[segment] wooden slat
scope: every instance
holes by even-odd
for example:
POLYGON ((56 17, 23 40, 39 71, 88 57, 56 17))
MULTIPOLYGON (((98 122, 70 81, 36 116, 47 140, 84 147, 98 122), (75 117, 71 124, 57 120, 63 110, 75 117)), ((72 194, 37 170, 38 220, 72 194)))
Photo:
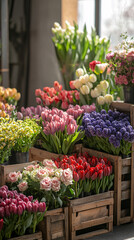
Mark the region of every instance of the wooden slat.
POLYGON ((26 239, 33 240, 42 240, 42 233, 40 232, 32 234, 22 236, 9 239, 10 240, 28 240, 26 239))
POLYGON ((55 233, 52 234, 52 238, 50 239, 56 239, 60 238, 60 240, 62 236, 63 238, 63 231, 55 233))
POLYGON ((79 225, 73 226, 72 229, 76 231, 77 230, 78 230, 90 227, 101 225, 106 223, 113 222, 113 216, 105 216, 107 217, 98 218, 100 219, 91 220, 83 222, 79 225))
POLYGON ((128 190, 122 191, 121 194, 121 200, 123 200, 130 199, 131 195, 131 192, 129 188, 128 190))
POLYGON ((130 166, 125 166, 127 167, 122 167, 122 175, 126 174, 130 174, 131 173, 131 169, 130 166))
POLYGON ((85 211, 89 209, 93 209, 104 206, 108 205, 113 204, 113 198, 111 198, 104 200, 100 200, 93 202, 80 205, 76 206, 73 207, 73 212, 78 212, 85 211))
POLYGON ((60 213, 60 215, 50 216, 50 219, 51 223, 59 221, 64 220, 64 213, 60 213))
POLYGON ((50 210, 45 213, 45 216, 48 216, 61 215, 59 214, 63 213, 63 208, 60 208, 56 209, 50 210))
POLYGON ((129 180, 127 181, 122 181, 121 184, 121 189, 122 191, 127 190, 131 188, 131 181, 129 180))
POLYGON ((117 211, 116 209, 117 213, 117 225, 121 224, 120 223, 120 219, 121 205, 121 176, 122 162, 120 158, 117 163, 117 167, 118 171, 116 172, 117 176, 117 184, 116 182, 117 186, 117 211))
POLYGON ((132 165, 131 164, 131 158, 125 158, 127 159, 122 159, 122 165, 123 167, 128 166, 132 165))
POLYGON ((106 229, 102 229, 100 230, 92 231, 92 232, 84 234, 79 235, 72 239, 73 240, 78 240, 90 238, 94 236, 100 235, 106 233, 110 232, 106 229))
POLYGON ((123 218, 130 215, 130 209, 129 208, 121 210, 121 218, 123 218))
POLYGON ((65 240, 68 240, 69 238, 69 226, 68 219, 69 221, 68 214, 68 207, 65 207, 64 210, 65 219, 64 224, 64 230, 65 236, 65 240))
POLYGON ((121 102, 119 102, 115 101, 111 103, 110 108, 114 109, 115 111, 115 109, 122 112, 130 112, 130 107, 131 109, 132 104, 121 102))
POLYGON ((102 193, 86 197, 73 200, 69 200, 70 207, 71 206, 75 206, 87 203, 88 201, 88 203, 97 201, 102 200, 113 197, 113 191, 109 191, 109 192, 102 193))
POLYGON ((131 222, 132 220, 130 216, 126 217, 120 219, 120 224, 123 224, 131 222))

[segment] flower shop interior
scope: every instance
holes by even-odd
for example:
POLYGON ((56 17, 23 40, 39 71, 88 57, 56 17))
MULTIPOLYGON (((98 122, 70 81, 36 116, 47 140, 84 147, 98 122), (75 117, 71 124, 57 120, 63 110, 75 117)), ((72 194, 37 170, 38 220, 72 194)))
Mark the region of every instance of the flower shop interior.
POLYGON ((110 239, 121 240, 134 240, 134 84, 134 0, 128 0, 12 0, 0 0, 0 94, 0 240, 83 240, 106 240, 110 239))

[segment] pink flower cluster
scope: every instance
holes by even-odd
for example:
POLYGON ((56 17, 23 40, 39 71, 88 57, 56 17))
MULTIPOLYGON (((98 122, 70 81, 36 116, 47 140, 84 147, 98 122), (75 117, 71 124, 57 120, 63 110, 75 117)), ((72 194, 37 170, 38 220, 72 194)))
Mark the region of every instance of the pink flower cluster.
POLYGON ((44 86, 43 91, 40 89, 36 89, 35 92, 36 100, 37 104, 44 106, 48 106, 55 107, 57 106, 63 109, 67 109, 69 104, 74 104, 80 100, 79 96, 79 92, 77 90, 71 91, 62 90, 62 85, 60 85, 56 80, 54 83, 54 87, 53 88, 47 87, 45 87, 44 86))
POLYGON ((21 108, 21 112, 17 112, 17 119, 22 120, 24 117, 24 119, 27 118, 34 118, 38 120, 40 117, 42 112, 46 110, 44 109, 47 109, 47 106, 46 108, 39 105, 37 107, 33 107, 33 106, 25 108, 23 107, 21 108))
POLYGON ((110 53, 107 54, 106 58, 108 61, 110 65, 111 71, 112 69, 115 73, 115 81, 117 85, 132 85, 134 82, 134 49, 132 48, 131 48, 127 50, 125 49, 118 51, 117 51, 110 53))
POLYGON ((47 109, 45 109, 45 111, 41 113, 41 115, 43 122, 43 128, 44 126, 43 132, 47 135, 52 134, 52 135, 57 132, 61 131, 62 133, 65 129, 65 126, 67 126, 67 133, 68 135, 73 134, 76 130, 78 126, 77 125, 76 121, 73 116, 70 115, 66 112, 61 111, 63 110, 59 110, 56 108, 51 109, 53 110, 47 109))
POLYGON ((81 106, 77 105, 74 106, 70 104, 66 112, 70 115, 71 115, 76 119, 81 115, 85 113, 89 113, 96 110, 95 104, 94 103, 91 105, 85 105, 81 106))
POLYGON ((38 200, 35 200, 33 203, 33 197, 31 196, 26 197, 24 194, 20 193, 19 194, 16 190, 12 191, 8 190, 8 187, 5 185, 0 188, 0 216, 1 218, 5 217, 9 217, 11 214, 15 214, 22 215, 24 211, 27 211, 32 213, 37 212, 45 212, 46 208, 46 206, 45 202, 40 202, 39 204, 38 200))

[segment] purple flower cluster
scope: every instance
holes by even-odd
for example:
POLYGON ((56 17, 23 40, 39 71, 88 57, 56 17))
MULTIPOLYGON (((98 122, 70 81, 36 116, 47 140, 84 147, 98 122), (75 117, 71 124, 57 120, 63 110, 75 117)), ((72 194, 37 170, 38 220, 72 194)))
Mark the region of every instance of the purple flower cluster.
POLYGON ((5 185, 0 188, 0 218, 7 217, 8 217, 12 214, 15 214, 22 215, 24 211, 27 211, 32 213, 37 212, 45 212, 46 208, 46 206, 45 202, 40 202, 39 204, 38 200, 35 200, 33 203, 33 197, 31 196, 26 197, 24 194, 20 193, 19 194, 16 190, 12 191, 8 190, 8 187, 5 185))
POLYGON ((61 110, 56 109, 58 108, 53 108, 52 110, 48 109, 44 109, 46 110, 42 112, 41 115, 43 122, 42 121, 43 127, 43 132, 47 135, 52 134, 52 135, 57 132, 61 131, 62 132, 64 131, 66 126, 67 126, 67 133, 68 135, 73 134, 76 130, 78 126, 77 125, 76 121, 73 116, 69 115, 68 113, 61 110))
POLYGON ((81 115, 85 113, 90 113, 96 110, 95 104, 89 105, 82 105, 84 106, 75 105, 75 106, 70 104, 66 112, 70 115, 74 116, 75 120, 76 119, 81 115))
POLYGON ((101 110, 100 114, 99 112, 98 114, 96 111, 89 114, 87 113, 84 114, 82 122, 82 126, 80 128, 81 130, 85 130, 85 134, 87 137, 96 136, 106 138, 108 138, 110 143, 114 145, 115 148, 120 147, 121 143, 121 140, 124 140, 128 142, 134 142, 134 130, 132 126, 130 125, 129 116, 126 115, 126 114, 115 111, 109 110, 107 114, 105 110, 101 110))
POLYGON ((43 107, 39 105, 37 107, 33 107, 33 106, 25 108, 23 107, 21 108, 21 112, 17 112, 17 118, 20 120, 27 118, 34 118, 38 120, 39 118, 40 120, 41 114, 42 112, 46 110, 44 109, 48 109, 47 107, 43 107))

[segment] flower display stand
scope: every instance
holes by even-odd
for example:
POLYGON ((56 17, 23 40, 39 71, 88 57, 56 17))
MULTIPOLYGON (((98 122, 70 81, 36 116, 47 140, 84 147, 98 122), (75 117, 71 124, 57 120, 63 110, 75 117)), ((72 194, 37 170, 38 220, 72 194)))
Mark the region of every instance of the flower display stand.
POLYGON ((60 208, 52 210, 47 211, 42 222, 39 223, 38 228, 42 233, 43 237, 43 240, 50 240, 55 239, 69 240, 68 235, 68 207, 64 207, 66 208, 60 208))
MULTIPOLYGON (((45 150, 40 149, 33 147, 29 150, 29 162, 34 161, 41 161, 45 159, 49 159, 61 157, 61 159, 63 155, 61 154, 57 154, 49 152, 45 150)), ((74 151, 72 152, 77 153, 81 152, 82 144, 77 144, 76 146, 75 144, 74 151)))
POLYGON ((0 165, 0 186, 3 186, 6 182, 6 175, 11 172, 18 171, 22 171, 24 167, 28 167, 26 166, 37 163, 34 161, 34 162, 17 164, 11 165, 0 165))
POLYGON ((87 152, 92 156, 101 157, 105 157, 110 161, 114 168, 114 224, 118 225, 126 223, 133 221, 134 213, 134 165, 133 161, 134 157, 134 153, 132 153, 132 157, 124 159, 123 160, 120 156, 116 156, 105 153, 90 149, 84 148, 82 148, 82 152, 87 152))
POLYGON ((69 200, 69 231, 70 235, 69 239, 72 240, 80 239, 84 239, 112 231, 113 229, 113 191, 108 191, 110 192, 107 192, 82 198, 71 200, 69 200))
POLYGON ((117 109, 115 110, 122 112, 123 112, 127 114, 129 114, 130 118, 130 122, 133 127, 134 127, 134 105, 132 104, 121 102, 115 101, 111 103, 110 108, 113 110, 117 109))
POLYGON ((42 233, 40 232, 36 232, 38 233, 30 234, 26 235, 13 238, 8 239, 10 240, 28 240, 26 239, 33 240, 42 240, 42 233))
POLYGON ((42 240, 42 232, 38 232, 36 233, 30 234, 18 237, 8 239, 11 240, 25 240, 29 239, 30 240, 42 240))

